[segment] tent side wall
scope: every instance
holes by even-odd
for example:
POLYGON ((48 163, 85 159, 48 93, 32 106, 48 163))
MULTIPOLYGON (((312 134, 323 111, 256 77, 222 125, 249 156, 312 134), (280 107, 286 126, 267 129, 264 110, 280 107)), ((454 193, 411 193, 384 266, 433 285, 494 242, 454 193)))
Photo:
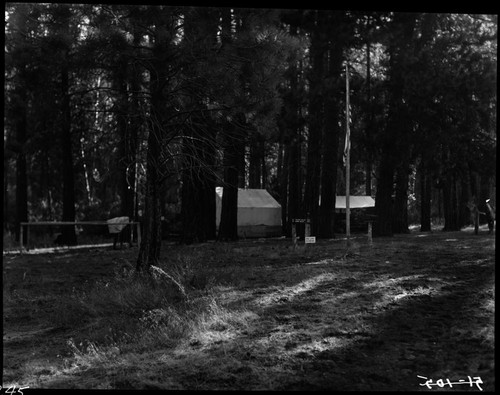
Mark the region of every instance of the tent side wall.
MULTIPOLYGON (((248 202, 244 203, 245 199, 245 190, 239 189, 237 222, 238 226, 238 236, 242 238, 271 237, 278 237, 282 235, 281 216, 281 207, 269 194, 270 201, 266 202, 267 207, 263 206, 249 207, 248 206, 242 207, 241 204, 248 204, 248 202)), ((216 191, 216 224, 217 232, 220 224, 222 201, 222 196, 223 190, 219 186, 216 191)), ((255 190, 249 192, 255 193, 255 190)))
POLYGON ((281 207, 274 207, 270 208, 266 207, 240 207, 238 210, 238 236, 243 238, 262 237, 274 237, 281 236, 282 231, 281 222, 281 207))

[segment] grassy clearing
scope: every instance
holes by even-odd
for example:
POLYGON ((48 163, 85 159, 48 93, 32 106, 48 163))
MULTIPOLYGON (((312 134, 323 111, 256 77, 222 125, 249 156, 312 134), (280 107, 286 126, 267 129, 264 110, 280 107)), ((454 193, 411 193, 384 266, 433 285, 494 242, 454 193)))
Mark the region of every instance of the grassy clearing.
POLYGON ((163 268, 185 288, 188 298, 179 301, 172 289, 146 279, 130 276, 122 268, 133 265, 137 249, 92 249, 77 252, 69 250, 50 254, 4 256, 4 384, 45 388, 158 389, 230 389, 279 390, 296 389, 419 390, 417 375, 454 380, 480 375, 487 389, 494 389, 494 236, 474 236, 469 231, 452 233, 413 234, 387 239, 375 239, 372 247, 357 239, 347 255, 343 241, 321 242, 311 248, 294 250, 287 240, 212 243, 190 246, 165 245, 163 268))
MULTIPOLYGON (((60 268, 51 273, 35 276, 33 271, 27 268, 22 270, 21 281, 17 281, 4 270, 4 307, 7 313, 7 327, 10 319, 15 317, 16 323, 47 325, 72 334, 67 340, 63 351, 56 356, 63 359, 55 364, 43 360, 29 361, 15 374, 21 378, 7 384, 39 386, 49 377, 53 378, 91 369, 112 368, 116 363, 123 364, 133 356, 159 349, 166 350, 181 348, 183 343, 203 347, 231 337, 229 332, 247 327, 249 322, 257 316, 253 313, 240 308, 229 310, 222 305, 215 290, 216 276, 204 264, 206 252, 202 253, 198 250, 183 251, 180 247, 175 256, 170 259, 168 271, 188 291, 189 299, 181 302, 174 300, 172 290, 147 278, 134 276, 122 270, 130 266, 130 261, 124 257, 113 260, 108 277, 87 280, 82 284, 76 284, 57 295, 47 295, 42 290, 58 284, 55 275, 62 273, 60 268), (33 304, 47 307, 43 319, 34 308, 33 304)), ((112 254, 104 252, 95 252, 96 256, 112 254)), ((216 246, 217 249, 227 250, 227 246, 216 246)), ((17 256, 11 259, 19 261, 21 257, 17 256)), ((32 337, 38 337, 39 333, 34 332, 32 337)), ((218 282, 225 280, 219 276, 218 282)), ((14 336, 14 340, 23 340, 14 336)))

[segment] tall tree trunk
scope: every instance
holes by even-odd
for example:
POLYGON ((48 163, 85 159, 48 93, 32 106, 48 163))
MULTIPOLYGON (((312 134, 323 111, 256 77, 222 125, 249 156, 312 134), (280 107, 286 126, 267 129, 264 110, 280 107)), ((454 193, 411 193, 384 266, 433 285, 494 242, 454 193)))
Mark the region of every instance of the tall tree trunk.
POLYGON ((128 111, 129 109, 127 83, 127 64, 125 59, 121 59, 118 64, 115 74, 115 82, 117 93, 117 97, 115 107, 117 133, 119 140, 118 153, 119 151, 118 164, 119 186, 120 190, 121 204, 120 211, 122 216, 129 216, 131 204, 129 201, 130 196, 129 191, 130 186, 128 178, 129 162, 130 155, 129 151, 130 141, 128 119, 128 111))
POLYGON ((4 235, 10 230, 11 221, 10 223, 9 212, 10 207, 9 202, 9 174, 8 170, 9 166, 8 166, 10 155, 8 155, 6 147, 7 145, 6 140, 11 138, 7 136, 4 140, 4 155, 3 162, 4 166, 3 173, 3 225, 4 235))
MULTIPOLYGON (((127 143, 127 154, 126 161, 127 165, 126 174, 127 187, 126 194, 126 215, 133 219, 134 221, 138 221, 137 212, 138 201, 137 196, 137 171, 138 139, 144 123, 141 107, 141 92, 143 88, 143 69, 138 62, 134 62, 130 67, 130 89, 128 115, 129 130, 127 143)), ((133 46, 139 47, 142 39, 142 35, 137 23, 133 23, 132 29, 133 39, 133 46)), ((135 8, 133 12, 138 12, 135 8)), ((136 55, 140 56, 140 52, 136 55)))
MULTIPOLYGON (((198 241, 203 242, 204 240, 198 240, 198 234, 199 222, 203 215, 199 210, 201 202, 199 175, 199 170, 191 159, 185 159, 183 167, 181 170, 182 178, 181 201, 181 218, 182 226, 181 243, 190 244, 198 241)), ((195 134, 192 127, 187 127, 184 133, 185 137, 183 140, 183 158, 195 158, 199 150, 194 147, 198 144, 197 137, 192 136, 195 134)))
POLYGON ((166 144, 167 138, 166 120, 171 112, 164 92, 168 89, 169 73, 168 61, 171 54, 170 47, 171 28, 172 28, 171 20, 174 16, 162 13, 158 18, 155 32, 153 48, 152 71, 150 69, 150 89, 151 93, 150 106, 150 118, 148 127, 149 131, 147 144, 146 175, 146 185, 142 235, 136 267, 136 272, 149 272, 151 265, 157 265, 160 259, 161 245, 161 202, 162 184, 164 179, 165 165, 162 165, 162 149, 165 150, 164 144, 166 144))
MULTIPOLYGON (((182 170, 182 203, 181 207, 182 229, 182 240, 187 243, 204 241, 216 238, 215 215, 215 180, 214 170, 216 159, 216 125, 210 116, 204 113, 206 105, 202 99, 192 95, 186 102, 186 109, 191 111, 185 130, 186 137, 183 142, 183 160, 185 164, 182 170)), ((187 67, 184 71, 189 77, 185 83, 186 92, 190 92, 196 84, 203 85, 203 81, 199 80, 197 57, 205 56, 207 49, 217 44, 217 22, 220 16, 217 9, 188 9, 184 17, 184 41, 191 50, 192 62, 193 68, 187 67)))
MULTIPOLYGON (((319 209, 319 202, 321 179, 320 180, 321 164, 321 139, 323 130, 324 106, 323 88, 325 76, 324 69, 325 56, 327 47, 326 38, 324 33, 325 25, 325 13, 321 11, 316 11, 316 23, 313 31, 311 35, 311 45, 310 49, 311 67, 309 98, 309 131, 307 151, 307 158, 305 188, 303 205, 305 212, 311 220, 311 234, 318 235, 319 209)), ((293 81, 292 90, 297 81, 293 81)))
POLYGON ((419 171, 421 194, 421 207, 420 220, 421 224, 420 231, 423 232, 427 231, 431 231, 431 210, 432 182, 432 178, 426 161, 423 157, 420 166, 419 171))
POLYGON ((200 131, 203 136, 200 156, 202 159, 202 175, 199 186, 200 192, 200 199, 199 204, 201 211, 201 222, 199 226, 200 229, 198 238, 202 240, 213 240, 217 238, 216 229, 216 198, 215 194, 216 184, 216 177, 215 173, 216 161, 216 148, 215 144, 217 131, 216 123, 207 115, 201 122, 206 125, 204 129, 200 131))
POLYGON ((409 164, 405 159, 402 164, 398 167, 396 171, 395 196, 393 210, 393 233, 409 233, 408 222, 408 193, 409 171, 409 164))
POLYGON ((241 152, 244 148, 244 144, 237 125, 233 124, 226 124, 225 137, 226 135, 226 144, 224 148, 223 166, 224 170, 224 185, 221 206, 221 218, 219 226, 218 240, 223 241, 234 241, 238 239, 237 218, 238 191, 240 168, 239 163, 241 156, 241 152))
MULTIPOLYGON (((288 197, 289 175, 289 160, 290 144, 280 143, 280 147, 284 147, 279 151, 283 150, 281 172, 278 177, 280 192, 280 202, 282 209, 282 230, 283 234, 289 236, 291 231, 288 225, 288 197)), ((285 132, 281 130, 282 136, 285 132)))
POLYGON ((261 175, 262 179, 261 184, 261 188, 266 189, 268 186, 268 172, 266 164, 266 143, 265 141, 262 137, 259 142, 261 155, 260 160, 261 158, 261 175))
MULTIPOLYGON (((282 209, 282 227, 284 235, 291 236, 291 220, 298 217, 300 213, 301 186, 301 182, 299 174, 301 170, 301 137, 299 119, 300 107, 300 95, 298 91, 298 68, 296 59, 292 56, 288 62, 287 78, 290 88, 284 98, 284 102, 278 124, 280 129, 281 140, 281 144, 283 148, 282 167, 280 182, 280 194, 282 209)), ((298 30, 297 23, 294 19, 290 24, 289 30, 291 35, 296 36, 298 30)))
POLYGON ((249 168, 249 188, 262 189, 262 160, 263 156, 261 140, 261 136, 257 133, 253 133, 250 137, 250 145, 249 168))
MULTIPOLYGON (((301 174, 302 151, 301 147, 302 143, 301 129, 299 123, 299 116, 300 110, 298 100, 298 82, 296 76, 296 67, 294 63, 291 67, 290 84, 292 89, 287 99, 286 104, 290 113, 289 123, 287 125, 290 137, 290 145, 288 155, 288 201, 287 206, 288 210, 287 217, 287 229, 291 232, 292 225, 291 220, 300 216, 306 217, 309 213, 301 210, 302 189, 301 174)), ((296 26, 292 24, 290 33, 295 34, 296 30, 296 26)))
POLYGON ((401 222, 397 227, 397 231, 404 231, 404 224, 407 213, 405 209, 406 205, 404 196, 407 190, 407 175, 406 178, 402 170, 408 166, 403 163, 408 159, 405 153, 409 152, 409 139, 408 135, 410 128, 408 124, 407 108, 405 102, 405 88, 404 69, 409 66, 407 56, 410 52, 416 20, 416 15, 409 13, 395 13, 392 25, 395 38, 389 46, 389 71, 390 75, 389 84, 389 111, 387 125, 385 132, 377 182, 376 203, 375 209, 377 216, 373 232, 377 235, 393 235, 392 224, 394 215, 401 222), (393 202, 393 178, 397 171, 397 201, 393 202), (402 165, 401 170, 396 170, 402 165))
POLYGON ((138 135, 142 125, 142 121, 140 115, 140 109, 138 97, 140 86, 138 82, 133 81, 131 85, 133 91, 130 105, 129 116, 129 131, 127 137, 126 161, 127 165, 125 170, 126 174, 126 190, 124 191, 125 197, 125 215, 134 220, 137 220, 135 208, 137 191, 136 190, 136 180, 137 176, 136 172, 137 160, 138 135))
POLYGON ((374 235, 381 236, 393 236, 392 226, 393 204, 392 197, 393 189, 394 167, 392 159, 386 156, 382 156, 378 171, 376 196, 375 201, 375 212, 377 217, 373 229, 374 235))
POLYGON ((146 185, 142 235, 136 267, 137 272, 148 272, 151 265, 158 265, 161 249, 161 196, 160 198, 161 185, 158 164, 161 152, 162 131, 161 126, 157 124, 161 118, 157 118, 161 109, 161 100, 152 100, 152 119, 148 139, 147 163, 146 172, 146 185))
POLYGON ((236 164, 238 172, 238 182, 237 186, 242 189, 246 188, 246 157, 245 159, 246 147, 244 141, 245 137, 240 134, 239 139, 242 139, 242 144, 238 144, 236 148, 238 150, 235 152, 236 156, 236 164))
MULTIPOLYGON (((27 91, 21 76, 20 75, 19 88, 17 91, 17 102, 15 106, 16 110, 16 141, 18 149, 16 160, 16 209, 17 217, 16 236, 16 241, 20 241, 19 229, 20 231, 20 222, 28 222, 28 199, 27 176, 26 151, 27 127, 27 91)), ((23 243, 26 243, 27 232, 24 232, 23 243)))
POLYGON ((365 162, 365 195, 367 196, 371 196, 372 194, 372 161, 373 160, 369 159, 365 162))
POLYGON ((291 229, 291 220, 298 217, 301 213, 300 206, 300 185, 299 174, 301 161, 300 148, 300 139, 298 131, 292 140, 290 148, 288 166, 289 170, 288 193, 288 228, 291 229))
MULTIPOLYGON (((249 138, 249 134, 250 128, 245 115, 245 110, 240 110, 234 118, 238 138, 235 142, 237 167, 238 171, 238 188, 247 188, 246 169, 246 150, 249 138)), ((252 76, 253 68, 251 64, 252 60, 252 54, 245 48, 239 47, 236 52, 242 61, 240 72, 238 78, 243 94, 248 94, 246 87, 252 76)), ((234 21, 236 25, 236 37, 248 34, 249 30, 249 10, 242 8, 236 8, 234 11, 234 21)))
MULTIPOLYGON (((17 66, 17 73, 14 80, 15 86, 14 91, 13 110, 13 114, 15 118, 16 164, 16 242, 20 242, 20 222, 28 222, 28 192, 26 154, 27 126, 28 100, 28 88, 26 78, 26 66, 24 62, 20 62, 17 66)), ((28 5, 19 4, 16 8, 16 10, 12 17, 12 22, 16 30, 16 38, 17 44, 21 47, 25 44, 27 36, 28 5)), ((26 243, 26 232, 24 233, 22 244, 26 243)))
MULTIPOLYGON (((212 144, 210 147, 206 147, 204 151, 205 157, 205 163, 207 167, 212 168, 205 174, 201 189, 201 207, 203 212, 202 217, 202 222, 203 236, 209 240, 215 240, 217 236, 216 231, 216 198, 215 194, 216 184, 216 178, 213 172, 216 164, 216 152, 215 148, 212 144)), ((216 132, 214 128, 212 131, 212 139, 215 141, 216 132)))
POLYGON ((325 96, 325 103, 326 107, 325 114, 326 123, 323 133, 323 148, 321 182, 321 204, 319 212, 319 229, 318 236, 324 238, 334 238, 334 218, 337 177, 337 165, 340 133, 338 112, 339 104, 338 92, 343 92, 339 87, 339 83, 341 75, 342 61, 342 47, 333 40, 330 46, 328 77, 331 81, 330 90, 325 96))
POLYGON ((455 174, 449 174, 444 178, 443 199, 443 203, 444 219, 445 223, 443 231, 456 231, 460 230, 459 222, 459 218, 457 186, 457 180, 455 174))
POLYGON ((366 79, 367 91, 368 113, 368 123, 365 130, 367 146, 367 158, 365 164, 365 194, 370 197, 372 193, 372 150, 371 146, 372 136, 372 131, 374 119, 374 116, 371 93, 371 48, 370 43, 368 40, 366 44, 367 66, 367 75, 366 79))
POLYGON ((237 185, 238 181, 238 172, 236 167, 230 165, 231 159, 227 156, 231 154, 226 154, 224 162, 224 177, 225 185, 223 191, 221 211, 221 218, 219 226, 218 241, 234 241, 238 240, 237 221, 237 211, 238 189, 237 185))
POLYGON ((161 217, 160 188, 157 170, 155 164, 156 160, 159 156, 159 142, 155 132, 151 131, 148 140, 148 154, 145 198, 143 226, 141 243, 136 266, 138 272, 148 271, 151 265, 158 265, 161 249, 161 217))
MULTIPOLYGON (((237 224, 237 215, 238 187, 241 183, 241 177, 240 173, 241 167, 241 157, 240 152, 244 146, 241 141, 237 128, 243 125, 242 119, 236 119, 230 123, 226 122, 224 125, 224 130, 225 142, 223 158, 224 178, 224 186, 221 207, 221 217, 219 225, 218 240, 223 241, 238 239, 237 224)), ((223 45, 231 45, 232 41, 232 20, 231 9, 225 8, 221 10, 222 18, 222 26, 221 39, 223 45)), ((244 114, 238 114, 239 118, 244 114)))
POLYGON ((461 228, 469 224, 470 216, 469 210, 467 205, 472 195, 471 192, 471 181, 469 176, 471 172, 467 171, 460 177, 460 181, 458 184, 458 204, 459 218, 458 222, 459 228, 461 228))
MULTIPOLYGON (((20 231, 20 222, 28 222, 28 200, 27 177, 27 166, 26 161, 25 146, 27 134, 27 107, 27 97, 26 90, 21 88, 18 95, 19 105, 17 109, 18 117, 16 121, 16 138, 19 149, 16 160, 16 204, 17 222, 18 226, 16 226, 16 241, 20 241, 19 229, 20 231)), ((23 243, 26 243, 27 232, 24 232, 23 243)))
MULTIPOLYGON (((182 171, 182 204, 181 208, 182 226, 182 238, 184 243, 201 242, 215 238, 215 177, 213 173, 215 165, 215 130, 212 126, 210 120, 199 119, 194 121, 185 133, 188 137, 184 142, 185 167, 182 171), (202 128, 203 123, 209 126, 202 128)), ((192 115, 196 119, 201 117, 192 115)))
POLYGON ((47 217, 46 219, 50 221, 54 220, 54 213, 52 193, 52 187, 53 183, 49 175, 50 174, 49 172, 51 168, 49 161, 49 157, 48 153, 47 153, 44 159, 45 166, 46 170, 46 181, 45 185, 46 189, 47 205, 47 217))
MULTIPOLYGON (((62 116, 61 129, 61 142, 63 170, 63 207, 62 220, 70 222, 75 221, 75 184, 74 177, 73 150, 71 124, 72 123, 69 90, 69 67, 68 63, 69 49, 66 49, 63 58, 63 64, 61 72, 61 87, 62 105, 61 112, 62 116)), ((75 226, 62 226, 62 238, 64 242, 69 245, 74 245, 77 243, 75 230, 75 226)))

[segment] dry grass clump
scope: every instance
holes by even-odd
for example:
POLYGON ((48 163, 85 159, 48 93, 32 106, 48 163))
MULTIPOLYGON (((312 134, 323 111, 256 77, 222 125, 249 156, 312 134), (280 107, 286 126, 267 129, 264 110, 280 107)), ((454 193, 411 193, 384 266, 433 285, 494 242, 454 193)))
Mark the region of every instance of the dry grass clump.
MULTIPOLYGON (((129 326, 114 315, 114 321, 108 317, 105 324, 102 316, 98 331, 82 333, 79 337, 86 336, 83 340, 71 339, 66 343, 72 356, 66 359, 63 373, 70 374, 91 369, 102 371, 114 370, 113 379, 120 381, 130 379, 131 361, 140 356, 150 355, 147 364, 150 373, 160 370, 166 366, 175 366, 196 353, 201 356, 203 349, 215 347, 221 343, 233 339, 248 327, 259 316, 243 309, 229 311, 215 295, 204 295, 191 300, 183 305, 166 305, 143 311, 135 317, 129 317, 129 326), (119 336, 104 336, 104 327, 111 324, 114 332, 121 331, 119 336), (161 356, 161 363, 157 359, 161 356)), ((208 371, 213 367, 213 363, 208 363, 203 367, 208 371)), ((204 359, 195 358, 200 369, 204 359)), ((139 383, 129 383, 134 389, 139 383)), ((109 388, 116 388, 112 382, 109 388)), ((137 366, 133 370, 137 373, 137 366)), ((94 385, 87 382, 86 385, 94 385)))
POLYGON ((112 278, 94 282, 84 289, 73 289, 69 297, 58 300, 53 320, 57 326, 69 328, 78 328, 79 332, 67 345, 73 356, 73 367, 87 368, 109 363, 119 355, 126 353, 141 353, 163 349, 172 349, 192 344, 207 345, 235 335, 234 333, 247 327, 256 316, 244 309, 230 310, 223 305, 215 290, 215 282, 211 270, 203 265, 204 256, 196 252, 190 256, 185 254, 169 261, 168 270, 166 265, 155 269, 155 273, 166 273, 171 281, 165 283, 155 276, 136 275, 131 268, 122 262, 112 278), (178 284, 186 294, 185 298, 179 299, 179 294, 172 284, 178 284))
POLYGON ((248 329, 251 324, 259 316, 243 307, 230 309, 223 305, 219 298, 213 295, 197 300, 197 306, 193 309, 195 313, 196 318, 193 322, 191 334, 191 341, 195 343, 205 344, 209 344, 214 340, 227 339, 248 329))

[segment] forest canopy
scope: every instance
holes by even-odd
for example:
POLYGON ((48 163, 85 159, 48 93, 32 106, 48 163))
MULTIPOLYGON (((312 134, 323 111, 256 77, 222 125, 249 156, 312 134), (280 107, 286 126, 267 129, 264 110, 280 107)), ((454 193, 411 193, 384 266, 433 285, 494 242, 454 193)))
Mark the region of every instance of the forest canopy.
MULTIPOLYGON (((374 231, 378 236, 408 232, 410 224, 419 224, 422 231, 430 231, 432 223, 442 223, 445 230, 457 230, 471 222, 470 202, 483 211, 486 198, 496 202, 496 141, 497 15, 411 12, 376 12, 336 10, 240 8, 101 4, 7 3, 5 10, 4 183, 3 199, 4 231, 19 234, 19 222, 104 220, 122 214, 142 223, 144 235, 137 266, 153 264, 159 257, 164 222, 186 242, 236 239, 237 188, 265 188, 281 203, 283 235, 290 235, 292 219, 310 215, 312 233, 320 238, 336 237, 335 195, 345 195, 346 69, 349 80, 351 154, 350 194, 374 196, 376 202, 374 231), (224 186, 221 223, 217 233, 215 223, 215 186, 224 186)), ((72 240, 74 231, 68 228, 66 239, 72 240)))

